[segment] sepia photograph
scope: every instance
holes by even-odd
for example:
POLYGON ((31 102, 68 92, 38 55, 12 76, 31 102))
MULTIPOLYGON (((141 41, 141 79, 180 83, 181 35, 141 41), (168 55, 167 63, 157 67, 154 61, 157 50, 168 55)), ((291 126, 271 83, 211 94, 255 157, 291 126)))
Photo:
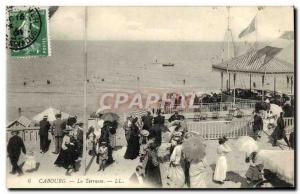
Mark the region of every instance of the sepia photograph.
POLYGON ((291 6, 123 6, 6 6, 6 13, 6 176, 6 187, 10 189, 39 189, 43 188, 58 189, 168 189, 200 190, 205 189, 296 189, 296 138, 294 134, 296 109, 295 89, 295 8, 291 6))

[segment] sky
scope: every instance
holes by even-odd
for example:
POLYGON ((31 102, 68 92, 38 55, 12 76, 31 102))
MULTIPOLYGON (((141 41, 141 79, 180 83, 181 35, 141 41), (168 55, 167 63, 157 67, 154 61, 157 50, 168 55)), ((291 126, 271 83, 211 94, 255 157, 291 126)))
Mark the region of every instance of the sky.
MULTIPOLYGON (((87 7, 87 38, 90 40, 131 40, 135 41, 139 40, 144 41, 223 41, 227 24, 228 11, 226 7, 87 7)), ((278 38, 284 31, 289 31, 293 30, 293 7, 265 7, 260 11, 255 7, 231 7, 229 19, 234 41, 266 41, 278 38), (238 38, 239 33, 250 24, 251 20, 256 16, 257 31, 241 39, 238 38)), ((50 21, 50 27, 51 39, 64 40, 80 40, 84 39, 85 11, 84 7, 60 7, 50 21)))

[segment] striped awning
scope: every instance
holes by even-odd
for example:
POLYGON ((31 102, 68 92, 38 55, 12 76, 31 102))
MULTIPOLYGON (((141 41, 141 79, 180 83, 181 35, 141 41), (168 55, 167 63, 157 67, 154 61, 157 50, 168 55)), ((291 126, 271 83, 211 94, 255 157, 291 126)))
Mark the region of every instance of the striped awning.
POLYGON ((225 61, 221 63, 212 65, 213 70, 217 70, 217 71, 238 73, 257 74, 264 74, 266 75, 271 74, 292 75, 294 74, 294 65, 282 60, 275 57, 269 61, 265 64, 264 63, 264 57, 256 58, 258 59, 254 60, 252 59, 256 57, 256 50, 252 50, 242 55, 229 60, 225 61))

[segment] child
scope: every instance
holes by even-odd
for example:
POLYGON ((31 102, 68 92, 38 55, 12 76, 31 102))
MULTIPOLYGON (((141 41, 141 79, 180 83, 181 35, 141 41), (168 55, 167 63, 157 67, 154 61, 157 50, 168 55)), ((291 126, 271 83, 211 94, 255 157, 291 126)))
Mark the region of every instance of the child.
POLYGON ((246 161, 247 163, 250 162, 250 164, 249 168, 246 173, 246 177, 249 184, 250 183, 254 185, 263 180, 262 175, 263 165, 258 163, 257 160, 257 152, 252 152, 249 157, 246 158, 246 161))
POLYGON ((99 144, 98 142, 97 149, 97 154, 99 165, 99 170, 97 171, 100 171, 102 169, 104 171, 106 163, 106 162, 108 159, 108 147, 106 146, 106 142, 102 142, 99 144))
POLYGON ((27 172, 31 172, 35 170, 36 168, 36 162, 35 158, 34 153, 35 152, 31 151, 26 155, 26 160, 23 167, 23 170, 27 172))

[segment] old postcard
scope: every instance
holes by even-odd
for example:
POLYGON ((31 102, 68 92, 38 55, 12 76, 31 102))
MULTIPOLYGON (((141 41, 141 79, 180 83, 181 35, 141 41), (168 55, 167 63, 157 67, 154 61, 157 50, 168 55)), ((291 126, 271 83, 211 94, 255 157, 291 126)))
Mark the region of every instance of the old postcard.
POLYGON ((98 189, 112 188, 193 189, 235 189, 239 188, 258 189, 277 188, 292 189, 296 187, 295 135, 295 109, 294 7, 255 6, 251 7, 158 7, 132 7, 10 6, 6 8, 7 92, 6 143, 7 147, 6 174, 8 188, 94 188, 98 189))

